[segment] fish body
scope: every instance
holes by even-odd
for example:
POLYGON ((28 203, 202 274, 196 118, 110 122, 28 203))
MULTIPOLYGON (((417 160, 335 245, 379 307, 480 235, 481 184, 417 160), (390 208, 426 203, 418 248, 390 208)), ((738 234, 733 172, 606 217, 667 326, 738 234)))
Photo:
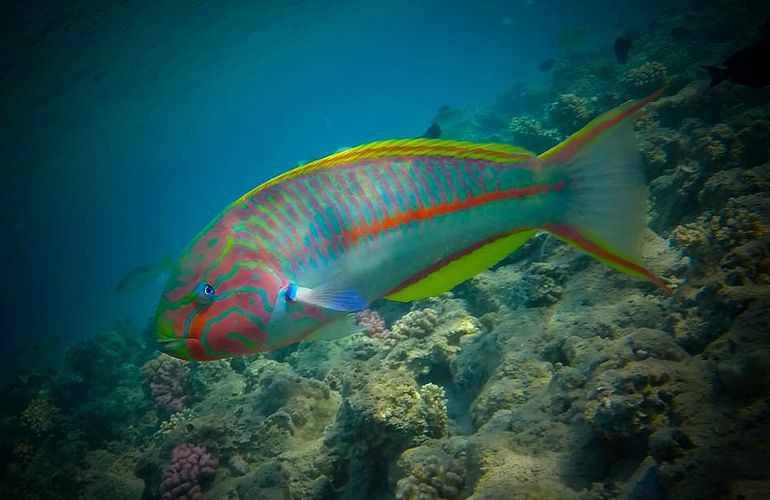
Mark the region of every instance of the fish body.
POLYGON ((139 290, 147 286, 151 283, 159 279, 164 275, 169 273, 174 265, 173 260, 168 256, 164 256, 162 260, 158 262, 141 265, 131 270, 124 275, 116 287, 116 292, 126 292, 139 290))
POLYGON ((704 66, 711 78, 710 86, 715 86, 726 80, 739 84, 751 87, 762 87, 770 85, 770 66, 766 63, 770 57, 770 39, 765 38, 736 52, 727 58, 722 67, 716 66, 704 66))
POLYGON ((646 197, 631 118, 648 100, 628 103, 594 120, 563 143, 539 156, 514 146, 419 138, 377 142, 339 152, 278 176, 241 197, 216 218, 193 241, 176 264, 163 293, 156 316, 157 339, 165 352, 183 359, 210 360, 266 351, 311 338, 326 338, 330 332, 349 333, 349 316, 377 299, 408 301, 443 293, 502 259, 538 231, 544 229, 624 272, 665 285, 639 263, 646 197))

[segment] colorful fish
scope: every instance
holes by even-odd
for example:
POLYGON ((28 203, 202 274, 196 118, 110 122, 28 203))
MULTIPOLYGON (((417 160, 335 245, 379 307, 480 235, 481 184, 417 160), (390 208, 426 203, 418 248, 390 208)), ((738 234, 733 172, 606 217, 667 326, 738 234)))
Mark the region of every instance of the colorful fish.
POLYGON ((513 146, 421 138, 376 142, 339 152, 282 174, 245 194, 218 216, 192 242, 175 265, 159 304, 156 318, 157 338, 164 352, 182 359, 211 360, 267 351, 307 339, 340 336, 356 329, 349 319, 376 299, 409 301, 440 294, 495 264, 540 230, 547 231, 617 269, 635 277, 647 279, 665 288, 662 280, 640 265, 641 240, 645 224, 646 193, 633 127, 633 116, 659 92, 647 99, 625 104, 599 117, 559 145, 540 155, 513 146))

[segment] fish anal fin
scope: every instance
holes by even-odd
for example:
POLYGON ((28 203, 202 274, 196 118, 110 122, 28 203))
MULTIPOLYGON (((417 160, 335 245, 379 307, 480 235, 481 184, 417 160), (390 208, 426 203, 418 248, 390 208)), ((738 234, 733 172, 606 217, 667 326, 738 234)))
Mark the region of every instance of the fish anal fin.
POLYGON ((537 229, 525 229, 496 239, 481 246, 470 249, 462 255, 452 259, 418 280, 386 296, 388 300, 407 302, 441 294, 450 290, 459 284, 469 279, 500 261, 522 245, 536 233, 537 229))

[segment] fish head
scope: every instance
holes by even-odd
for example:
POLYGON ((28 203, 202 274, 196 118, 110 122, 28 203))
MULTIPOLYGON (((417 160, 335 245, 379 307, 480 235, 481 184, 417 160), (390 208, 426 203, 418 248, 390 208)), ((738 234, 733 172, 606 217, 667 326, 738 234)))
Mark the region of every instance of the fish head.
POLYGON ((155 317, 156 338, 163 352, 180 359, 206 361, 243 355, 263 351, 266 345, 266 328, 279 292, 284 285, 282 278, 271 269, 263 255, 245 240, 241 243, 232 235, 220 236, 205 233, 193 242, 174 266, 160 300, 155 317))

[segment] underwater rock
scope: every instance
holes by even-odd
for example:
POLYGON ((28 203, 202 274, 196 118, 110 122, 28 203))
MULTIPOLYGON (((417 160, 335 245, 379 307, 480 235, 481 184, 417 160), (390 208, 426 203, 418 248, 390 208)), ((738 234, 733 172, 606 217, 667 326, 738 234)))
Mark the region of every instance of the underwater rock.
POLYGON ((640 139, 640 149, 644 162, 644 171, 647 179, 651 180, 674 168, 686 158, 687 142, 682 134, 676 130, 659 126, 656 120, 647 120, 643 119, 637 120, 637 129, 640 139))
POLYGON ((611 369, 602 371, 591 381, 590 398, 586 401, 583 416, 586 422, 607 439, 613 441, 632 438, 653 432, 655 426, 663 424, 674 394, 682 389, 668 387, 679 367, 671 362, 648 359, 640 362, 633 362, 622 369, 611 369))
POLYGON ((382 453, 388 454, 388 450, 398 450, 419 444, 430 438, 442 437, 445 433, 447 420, 445 396, 441 388, 433 384, 418 385, 411 374, 403 370, 378 370, 364 375, 362 379, 349 389, 350 394, 343 402, 342 413, 338 419, 339 431, 346 435, 352 434, 367 442, 369 446, 380 449, 382 453))
POLYGON ((627 336, 631 351, 635 360, 640 360, 650 358, 672 361, 679 361, 689 356, 687 352, 678 345, 671 336, 662 331, 648 328, 639 328, 627 336))
POLYGON ((698 195, 698 201, 705 209, 719 209, 727 205, 730 199, 752 194, 764 192, 770 192, 770 163, 766 163, 749 169, 742 167, 738 167, 717 172, 708 178, 698 195))
POLYGON ((557 303, 564 291, 562 286, 566 280, 567 270, 562 266, 546 262, 536 262, 531 264, 522 278, 516 281, 505 296, 507 303, 513 307, 520 305, 527 307, 546 307, 557 303))
POLYGON ((737 136, 727 124, 719 123, 707 128, 695 128, 692 132, 693 149, 696 159, 702 167, 711 172, 733 167, 742 163, 743 146, 737 136))
POLYGON ((551 381, 553 372, 551 363, 530 359, 528 353, 521 353, 517 354, 508 352, 500 361, 495 374, 489 380, 471 405, 471 414, 476 428, 486 423, 498 411, 504 409, 515 410, 535 396, 546 390, 551 381))
POLYGON ((140 500, 143 496, 144 483, 140 480, 135 478, 127 478, 111 473, 101 473, 90 476, 83 490, 82 498, 118 500, 140 500))
POLYGON ((467 456, 465 465, 467 471, 465 481, 467 491, 471 491, 474 499, 494 500, 504 498, 579 498, 576 492, 562 483, 558 455, 550 452, 540 452, 536 454, 528 454, 513 444, 508 433, 489 432, 469 437, 464 448, 467 456))
POLYGON ((666 499, 668 497, 663 479, 653 459, 646 459, 640 466, 629 480, 628 485, 622 493, 620 497, 624 500, 666 499))
POLYGON ((432 306, 410 312, 394 324, 391 337, 385 341, 391 346, 384 359, 385 366, 393 368, 407 368, 425 381, 446 382, 445 378, 450 375, 450 365, 465 344, 482 331, 477 319, 467 313, 463 301, 455 299, 434 299, 424 302, 432 306))

